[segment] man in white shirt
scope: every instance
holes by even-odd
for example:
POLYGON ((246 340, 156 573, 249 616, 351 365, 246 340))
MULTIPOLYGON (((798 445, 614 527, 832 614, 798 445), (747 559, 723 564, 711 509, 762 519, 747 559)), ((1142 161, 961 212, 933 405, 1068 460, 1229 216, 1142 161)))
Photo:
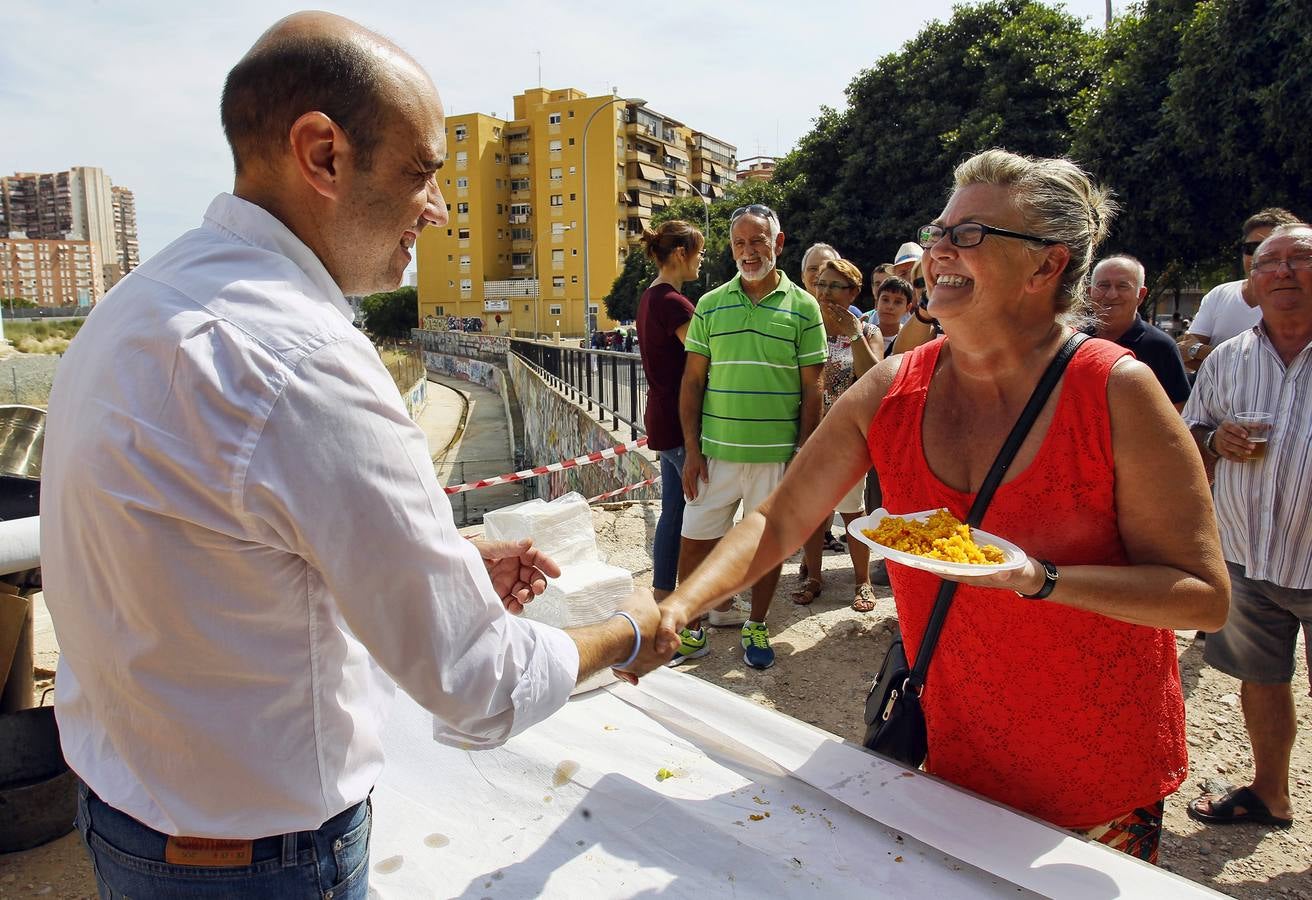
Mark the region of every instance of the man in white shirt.
POLYGON ((202 223, 129 275, 99 304, 63 360, 52 392, 46 436, 41 527, 45 595, 62 649, 55 702, 65 757, 82 780, 78 819, 103 897, 365 897, 368 891, 369 794, 382 766, 380 732, 393 680, 435 715, 447 738, 472 747, 495 746, 559 708, 579 678, 617 663, 642 672, 669 659, 653 645, 658 612, 648 592, 635 592, 616 619, 564 632, 511 616, 559 569, 526 543, 477 546, 459 536, 419 431, 371 344, 353 325, 344 296, 397 288, 421 230, 448 221, 436 177, 446 154, 442 105, 428 76, 399 47, 347 20, 321 12, 284 18, 262 37, 228 76, 220 109, 237 168, 234 192, 216 197, 202 223))
POLYGON ((1294 224, 1300 221, 1293 213, 1281 208, 1271 207, 1254 214, 1245 221, 1239 246, 1245 279, 1217 285, 1203 297, 1198 311, 1187 332, 1176 340, 1187 371, 1196 372, 1204 359, 1221 343, 1255 326, 1261 320, 1261 312, 1250 289, 1248 280, 1256 247, 1279 225, 1294 224))
POLYGON ((1306 654, 1312 653, 1312 510, 1312 226, 1280 226, 1257 248, 1249 279, 1263 317, 1257 326, 1216 348, 1199 371, 1197 382, 1183 412, 1208 467, 1214 468, 1216 517, 1232 586, 1231 612, 1225 626, 1206 641, 1205 662, 1241 680, 1241 704, 1252 747, 1255 774, 1252 783, 1217 796, 1208 794, 1189 803, 1189 816, 1209 824, 1253 823, 1276 828, 1290 828, 1294 818, 1289 785, 1290 760, 1297 728, 1291 683, 1299 631, 1303 632, 1306 654))

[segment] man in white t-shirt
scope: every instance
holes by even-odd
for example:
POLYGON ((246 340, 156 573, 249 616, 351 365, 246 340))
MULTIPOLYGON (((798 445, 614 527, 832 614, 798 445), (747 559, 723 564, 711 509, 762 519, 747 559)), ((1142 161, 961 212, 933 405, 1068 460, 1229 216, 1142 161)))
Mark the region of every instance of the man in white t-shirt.
POLYGON ((1248 288, 1253 254, 1260 243, 1279 225, 1299 223, 1300 219, 1288 210, 1271 206, 1251 216, 1244 223, 1240 244, 1244 279, 1217 285, 1203 297, 1199 310, 1186 333, 1176 340, 1186 367, 1190 372, 1196 372, 1202 361, 1219 344, 1255 326, 1261 320, 1261 312, 1248 288))

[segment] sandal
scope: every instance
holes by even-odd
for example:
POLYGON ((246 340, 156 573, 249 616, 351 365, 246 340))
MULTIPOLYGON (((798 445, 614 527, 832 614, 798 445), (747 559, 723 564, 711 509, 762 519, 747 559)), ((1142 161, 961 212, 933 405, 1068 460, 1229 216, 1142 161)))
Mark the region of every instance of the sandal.
POLYGON ((1225 825, 1253 823, 1284 829, 1292 827, 1293 819, 1274 816, 1262 800, 1248 787, 1239 787, 1232 790, 1220 797, 1205 794, 1189 803, 1187 809, 1189 817, 1203 823, 1213 825, 1225 825), (1204 801, 1209 805, 1205 812, 1200 806, 1204 801), (1236 811, 1241 806, 1244 812, 1236 811))
POLYGON ((823 584, 819 579, 809 578, 799 590, 792 592, 791 597, 794 604, 801 606, 809 605, 822 594, 823 584))
POLYGON ((846 552, 846 546, 834 537, 833 533, 826 532, 823 545, 823 550, 830 552, 846 552))
POLYGON ((851 609, 858 612, 865 613, 871 612, 875 609, 876 603, 876 599, 870 584, 861 584, 858 588, 854 601, 851 605, 851 609))

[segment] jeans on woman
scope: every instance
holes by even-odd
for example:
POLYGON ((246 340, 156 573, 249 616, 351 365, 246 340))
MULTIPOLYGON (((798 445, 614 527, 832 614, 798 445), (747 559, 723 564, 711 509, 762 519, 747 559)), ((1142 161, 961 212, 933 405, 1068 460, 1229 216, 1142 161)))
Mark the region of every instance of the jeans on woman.
POLYGON ((681 532, 685 503, 682 485, 682 472, 686 453, 682 446, 676 449, 659 451, 661 474, 661 511, 656 527, 653 550, 653 590, 671 591, 675 588, 680 550, 681 532))

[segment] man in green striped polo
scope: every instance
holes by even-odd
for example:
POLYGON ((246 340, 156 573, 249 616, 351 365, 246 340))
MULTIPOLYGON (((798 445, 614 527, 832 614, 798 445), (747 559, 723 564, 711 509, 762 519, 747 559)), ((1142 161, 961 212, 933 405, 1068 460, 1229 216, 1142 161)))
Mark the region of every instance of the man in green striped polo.
MULTIPOLYGON (((819 423, 821 408, 821 374, 828 350, 818 302, 775 266, 785 240, 776 213, 756 203, 736 210, 731 219, 731 245, 739 275, 701 297, 685 338, 687 360, 681 386, 680 416, 687 447, 682 480, 687 503, 684 513, 679 570, 680 581, 691 574, 729 530, 740 504, 748 512, 764 500, 780 481, 786 464, 819 423)), ((778 566, 752 586, 751 616, 745 623, 730 604, 710 614, 709 625, 740 624, 745 664, 763 670, 775 662, 765 619, 780 575, 778 566)), ((671 661, 672 666, 709 652, 699 620, 682 632, 682 644, 671 661)))

